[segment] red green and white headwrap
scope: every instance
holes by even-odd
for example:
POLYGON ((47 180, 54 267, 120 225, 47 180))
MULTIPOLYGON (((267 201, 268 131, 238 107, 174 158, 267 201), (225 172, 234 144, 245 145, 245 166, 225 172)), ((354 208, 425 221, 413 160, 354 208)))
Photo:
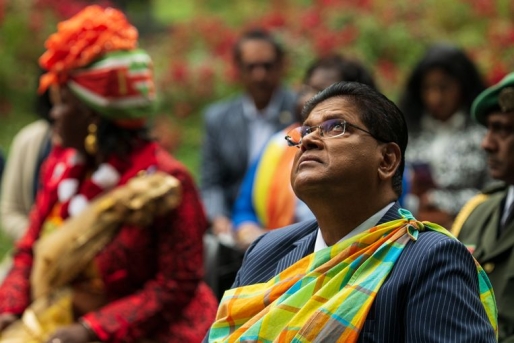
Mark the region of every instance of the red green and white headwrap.
POLYGON ((39 58, 40 65, 48 72, 40 78, 39 92, 44 92, 48 87, 67 85, 73 93, 87 105, 109 119, 124 127, 135 128, 144 125, 147 117, 153 113, 156 99, 152 60, 146 52, 137 48, 138 31, 127 20, 123 13, 115 9, 94 5, 87 7, 70 19, 59 23, 57 32, 50 36, 45 44, 47 51, 39 58))

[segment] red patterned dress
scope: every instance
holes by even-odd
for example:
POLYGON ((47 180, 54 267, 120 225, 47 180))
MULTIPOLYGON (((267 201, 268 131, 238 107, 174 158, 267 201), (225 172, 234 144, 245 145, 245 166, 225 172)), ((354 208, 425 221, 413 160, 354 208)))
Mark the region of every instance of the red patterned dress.
MULTIPOLYGON (((142 171, 160 170, 173 176, 181 182, 182 200, 178 207, 156 221, 148 228, 123 225, 113 239, 96 256, 88 269, 94 274, 105 303, 93 311, 83 314, 80 318, 91 327, 102 342, 138 342, 146 340, 153 342, 200 342, 215 318, 217 303, 211 291, 203 281, 203 237, 207 224, 197 190, 190 175, 184 167, 154 143, 148 143, 133 151, 128 160, 118 162, 117 169, 120 175, 118 185, 122 185, 142 171)), ((16 245, 13 268, 0 288, 0 313, 9 312, 21 315, 31 302, 30 289, 30 277, 33 261, 33 246, 37 241, 42 229, 50 223, 60 223, 55 213, 59 205, 57 190, 59 179, 55 174, 56 165, 67 158, 67 151, 57 150, 50 155, 42 175, 43 187, 38 194, 27 233, 16 245)), ((88 193, 86 181, 79 188, 82 193, 88 193)))

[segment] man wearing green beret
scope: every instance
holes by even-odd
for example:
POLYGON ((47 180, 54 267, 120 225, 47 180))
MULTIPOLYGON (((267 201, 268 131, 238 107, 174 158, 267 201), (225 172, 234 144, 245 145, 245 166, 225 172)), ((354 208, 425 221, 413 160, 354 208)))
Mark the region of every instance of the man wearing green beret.
POLYGON ((511 73, 495 85, 487 89, 476 98, 471 109, 472 115, 477 122, 487 127, 487 132, 482 142, 482 147, 488 154, 488 168, 491 175, 494 179, 501 181, 500 185, 487 189, 468 202, 456 218, 452 231, 469 249, 487 272, 493 287, 498 307, 499 343, 514 343, 514 73, 511 73))

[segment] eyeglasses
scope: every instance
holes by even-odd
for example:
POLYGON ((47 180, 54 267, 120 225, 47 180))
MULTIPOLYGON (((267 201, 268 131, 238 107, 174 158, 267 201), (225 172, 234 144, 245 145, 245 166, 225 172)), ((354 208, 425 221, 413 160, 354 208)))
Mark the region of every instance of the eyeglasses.
POLYGON ((381 142, 386 143, 387 141, 380 138, 368 131, 350 123, 344 120, 336 119, 331 119, 321 123, 320 125, 316 126, 301 126, 294 129, 290 130, 285 138, 288 142, 289 146, 295 146, 299 147, 303 139, 306 135, 310 134, 319 129, 320 137, 327 138, 333 138, 338 137, 343 135, 346 131, 347 125, 361 131, 365 132, 377 140, 381 142))
POLYGON ((249 73, 258 68, 262 68, 267 72, 268 72, 272 70, 276 67, 277 62, 275 61, 266 61, 266 62, 246 63, 241 63, 241 68, 245 71, 249 73))

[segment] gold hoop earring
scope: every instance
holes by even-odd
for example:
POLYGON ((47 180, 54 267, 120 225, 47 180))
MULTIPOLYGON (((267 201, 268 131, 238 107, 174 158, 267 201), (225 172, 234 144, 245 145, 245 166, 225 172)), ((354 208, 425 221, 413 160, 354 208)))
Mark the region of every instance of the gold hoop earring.
POLYGON ((95 155, 96 154, 98 149, 97 142, 97 125, 92 123, 93 124, 89 124, 88 129, 88 134, 85 139, 84 146, 87 153, 91 155, 95 155))

